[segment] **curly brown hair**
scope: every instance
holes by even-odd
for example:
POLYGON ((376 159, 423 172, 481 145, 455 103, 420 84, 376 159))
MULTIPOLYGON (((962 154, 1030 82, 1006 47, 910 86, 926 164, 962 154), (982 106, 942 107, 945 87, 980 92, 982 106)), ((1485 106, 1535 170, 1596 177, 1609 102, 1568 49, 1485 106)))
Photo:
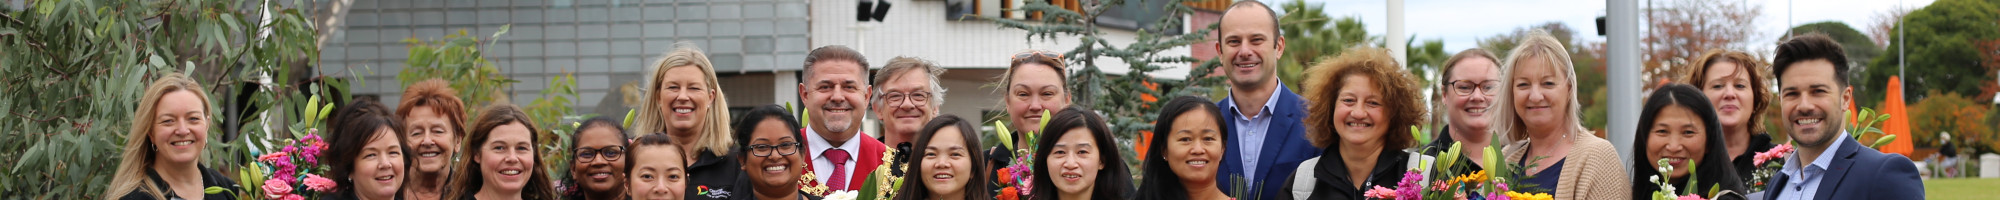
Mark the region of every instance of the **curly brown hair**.
POLYGON ((455 137, 463 137, 466 133, 466 111, 462 101, 455 89, 451 88, 450 83, 442 79, 432 78, 407 86, 395 111, 396 121, 409 121, 408 117, 415 108, 422 107, 427 107, 434 113, 445 116, 448 120, 455 137))
POLYGON ((1750 87, 1753 94, 1751 100, 1753 107, 1748 110, 1752 112, 1747 121, 1750 132, 1758 132, 1765 129, 1762 120, 1765 112, 1775 97, 1773 93, 1769 88, 1772 77, 1769 64, 1750 54, 1740 51, 1717 49, 1712 49, 1693 59, 1684 71, 1680 80, 1698 88, 1706 88, 1707 82, 1706 75, 1712 66, 1724 62, 1736 63, 1743 70, 1738 72, 1748 72, 1748 78, 1751 82, 1750 87))
POLYGON ((1357 76, 1366 77, 1381 90, 1383 103, 1388 119, 1388 131, 1385 136, 1384 149, 1404 149, 1414 144, 1412 135, 1399 133, 1409 133, 1412 126, 1420 124, 1427 111, 1423 106, 1419 91, 1420 86, 1414 78, 1389 56, 1386 50, 1374 48, 1363 48, 1349 51, 1337 57, 1320 61, 1307 71, 1303 95, 1309 103, 1305 123, 1307 130, 1306 137, 1317 147, 1328 148, 1337 142, 1333 125, 1336 119, 1332 102, 1346 85, 1342 84, 1350 77, 1357 76))

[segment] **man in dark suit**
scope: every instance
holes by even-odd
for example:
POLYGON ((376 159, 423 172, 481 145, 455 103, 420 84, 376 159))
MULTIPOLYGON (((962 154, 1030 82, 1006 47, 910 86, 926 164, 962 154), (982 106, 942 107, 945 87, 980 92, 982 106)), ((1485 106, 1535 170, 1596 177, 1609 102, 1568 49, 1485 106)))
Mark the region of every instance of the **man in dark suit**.
POLYGON ((1820 32, 1796 36, 1778 45, 1773 65, 1779 80, 1779 96, 1785 131, 1795 142, 1797 151, 1792 155, 1787 157, 1779 175, 1770 180, 1765 191, 1765 199, 1783 200, 1806 199, 1924 199, 1924 188, 1913 163, 1903 155, 1883 153, 1854 141, 1844 129, 1847 120, 1842 108, 1852 100, 1852 88, 1848 87, 1848 63, 1839 44, 1820 32))
POLYGON ((1318 156, 1321 149, 1312 145, 1304 136, 1305 103, 1299 96, 1284 86, 1276 76, 1275 69, 1284 50, 1284 39, 1278 32, 1275 13, 1265 4, 1255 1, 1240 1, 1230 6, 1220 19, 1219 36, 1216 47, 1231 85, 1230 96, 1216 103, 1224 112, 1224 130, 1234 139, 1226 144, 1218 184, 1224 192, 1241 199, 1275 199, 1277 195, 1289 193, 1279 189, 1302 161, 1318 156), (1236 185, 1246 186, 1245 191, 1236 191, 1236 185))

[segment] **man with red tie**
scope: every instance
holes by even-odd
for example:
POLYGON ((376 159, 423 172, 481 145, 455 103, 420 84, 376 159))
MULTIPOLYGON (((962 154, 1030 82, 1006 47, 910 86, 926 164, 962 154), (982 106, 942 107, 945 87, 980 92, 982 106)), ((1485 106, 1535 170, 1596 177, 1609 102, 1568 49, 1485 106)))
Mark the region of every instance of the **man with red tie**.
POLYGON ((869 93, 867 60, 861 53, 843 46, 835 45, 814 49, 807 55, 798 91, 808 116, 806 128, 802 131, 807 145, 807 157, 811 159, 808 165, 820 185, 828 186, 829 191, 846 191, 858 189, 863 181, 880 164, 885 147, 881 142, 860 132, 862 119, 867 111, 869 93))

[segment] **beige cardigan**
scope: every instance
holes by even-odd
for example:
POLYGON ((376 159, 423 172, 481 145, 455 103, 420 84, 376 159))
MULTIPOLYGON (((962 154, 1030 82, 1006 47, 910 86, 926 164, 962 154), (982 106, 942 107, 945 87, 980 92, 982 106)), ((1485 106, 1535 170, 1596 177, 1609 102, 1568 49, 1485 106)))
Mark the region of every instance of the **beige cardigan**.
MULTIPOLYGON (((1577 199, 1617 199, 1630 198, 1631 183, 1615 147, 1608 141, 1587 133, 1581 133, 1569 137, 1574 144, 1563 159, 1568 159, 1561 168, 1557 186, 1552 190, 1554 199, 1562 200, 1577 199)), ((1523 150, 1528 144, 1527 139, 1508 144, 1504 149, 1507 163, 1519 163, 1527 154, 1523 150)))

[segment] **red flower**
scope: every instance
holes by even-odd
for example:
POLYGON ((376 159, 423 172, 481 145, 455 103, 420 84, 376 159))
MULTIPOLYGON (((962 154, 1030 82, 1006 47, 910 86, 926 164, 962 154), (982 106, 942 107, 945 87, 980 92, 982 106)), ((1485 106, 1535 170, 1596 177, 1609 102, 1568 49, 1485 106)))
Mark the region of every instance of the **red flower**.
POLYGON ((1018 191, 1013 187, 1007 187, 1003 188, 998 196, 996 196, 996 199, 1003 200, 1019 200, 1018 191))

